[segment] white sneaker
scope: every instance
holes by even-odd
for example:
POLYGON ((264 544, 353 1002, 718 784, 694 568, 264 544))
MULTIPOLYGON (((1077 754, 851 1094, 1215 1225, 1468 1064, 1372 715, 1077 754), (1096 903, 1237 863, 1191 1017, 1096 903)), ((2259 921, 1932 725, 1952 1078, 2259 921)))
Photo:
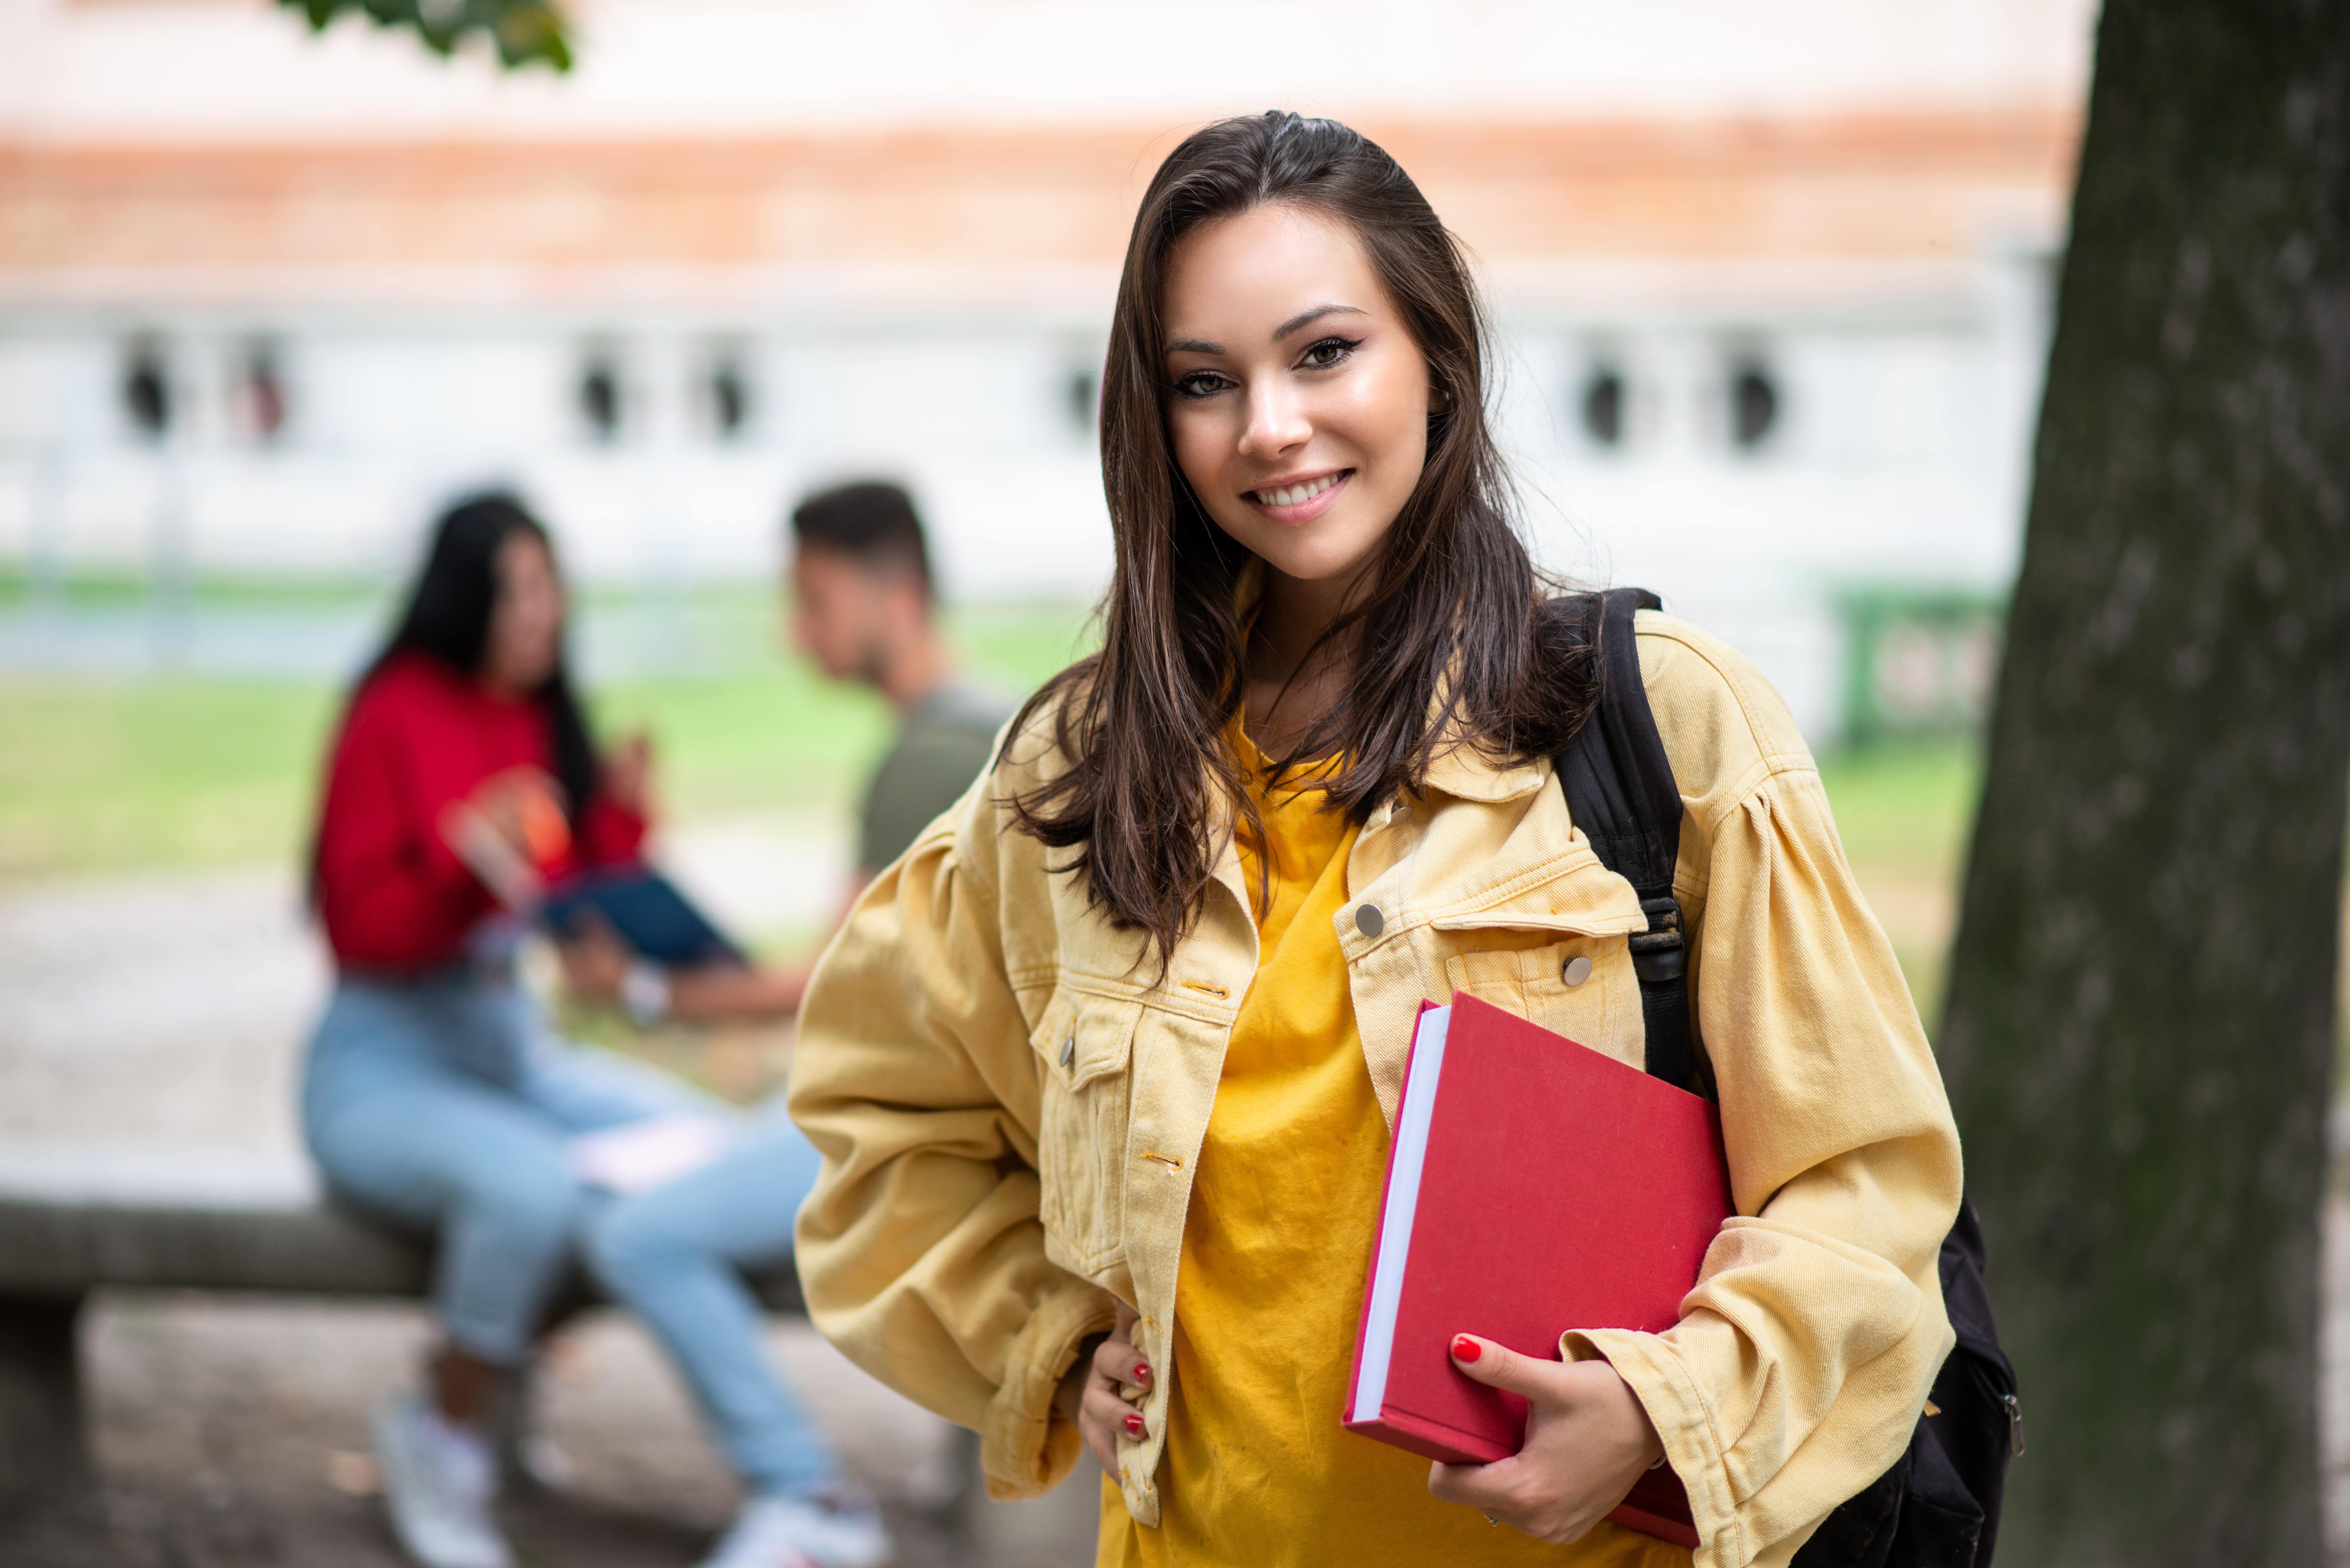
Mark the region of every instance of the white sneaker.
POLYGON ((486 1438, 447 1421, 408 1393, 388 1398, 375 1412, 370 1427, 392 1531, 407 1555, 421 1568, 512 1568, 512 1554, 489 1513, 494 1489, 495 1458, 486 1438))
POLYGON ((700 1568, 880 1568, 892 1555, 894 1545, 875 1506, 862 1499, 764 1496, 751 1499, 700 1568))

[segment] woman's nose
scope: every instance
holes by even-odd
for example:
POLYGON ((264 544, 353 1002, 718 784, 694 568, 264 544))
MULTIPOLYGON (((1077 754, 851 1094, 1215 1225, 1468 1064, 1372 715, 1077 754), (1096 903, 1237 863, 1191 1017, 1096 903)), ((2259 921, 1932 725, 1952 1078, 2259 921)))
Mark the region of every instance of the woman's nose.
POLYGON ((1239 446, 1243 456, 1266 460, 1303 445, 1310 438, 1313 429, 1298 396, 1278 378, 1260 381, 1250 390, 1247 422, 1239 446))

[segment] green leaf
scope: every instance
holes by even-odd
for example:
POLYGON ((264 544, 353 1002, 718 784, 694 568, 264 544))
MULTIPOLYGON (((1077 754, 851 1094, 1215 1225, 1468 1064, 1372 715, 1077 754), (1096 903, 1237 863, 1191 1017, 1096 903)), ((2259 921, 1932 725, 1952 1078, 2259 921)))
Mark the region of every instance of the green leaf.
POLYGON ((321 31, 344 13, 357 12, 367 16, 381 26, 411 32, 428 49, 445 57, 452 55, 473 34, 484 35, 493 45, 503 66, 510 70, 539 63, 563 74, 574 64, 567 20, 554 0, 276 0, 279 6, 300 12, 313 31, 321 31))

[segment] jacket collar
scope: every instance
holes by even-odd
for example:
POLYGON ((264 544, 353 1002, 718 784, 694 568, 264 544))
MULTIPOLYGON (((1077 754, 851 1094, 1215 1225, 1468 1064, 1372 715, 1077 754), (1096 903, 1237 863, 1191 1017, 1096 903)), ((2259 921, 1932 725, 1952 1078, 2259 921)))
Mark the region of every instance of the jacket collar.
POLYGON ((1522 798, 1538 791, 1549 780, 1550 767, 1547 759, 1531 759, 1497 766, 1466 743, 1455 743, 1439 751, 1429 767, 1427 788, 1463 799, 1492 804, 1522 798))

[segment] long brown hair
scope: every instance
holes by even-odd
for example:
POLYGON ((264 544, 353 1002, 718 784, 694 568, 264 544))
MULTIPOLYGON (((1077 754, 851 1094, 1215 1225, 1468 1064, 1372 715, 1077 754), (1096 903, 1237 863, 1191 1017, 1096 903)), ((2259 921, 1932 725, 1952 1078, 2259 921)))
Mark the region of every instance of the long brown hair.
POLYGON ((1222 734, 1240 704, 1245 637, 1235 591, 1251 554, 1209 519, 1180 475, 1164 419, 1162 280, 1170 252, 1201 225, 1277 202, 1325 213, 1351 225, 1427 361, 1432 383, 1423 476, 1386 535, 1367 588, 1315 647, 1352 632, 1355 654, 1346 694, 1317 719, 1281 767, 1336 754, 1343 765, 1326 784, 1330 803, 1360 822, 1383 799, 1420 788, 1439 751, 1463 744, 1495 762, 1555 751, 1590 711, 1596 676, 1589 651, 1566 618, 1544 611, 1550 591, 1514 530, 1508 477, 1486 422, 1484 313, 1462 249, 1400 167, 1378 146, 1339 122, 1274 112, 1217 122, 1191 135, 1160 165, 1139 205, 1118 286, 1102 385, 1101 452, 1117 564, 1101 610, 1104 648, 1053 679, 1022 710, 1013 737, 1047 708, 1067 769, 1012 803, 1022 829, 1049 846, 1078 852, 1064 867, 1086 877, 1089 901, 1120 926, 1146 930, 1163 961, 1199 912, 1222 851, 1227 802, 1250 833, 1262 826, 1222 734))

